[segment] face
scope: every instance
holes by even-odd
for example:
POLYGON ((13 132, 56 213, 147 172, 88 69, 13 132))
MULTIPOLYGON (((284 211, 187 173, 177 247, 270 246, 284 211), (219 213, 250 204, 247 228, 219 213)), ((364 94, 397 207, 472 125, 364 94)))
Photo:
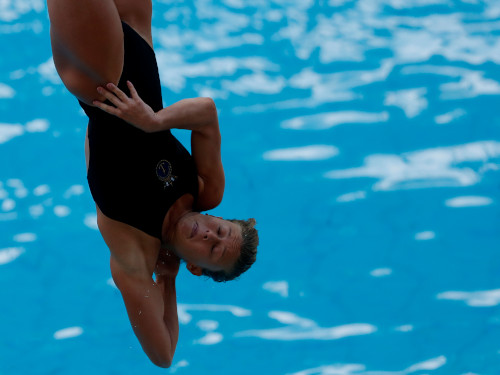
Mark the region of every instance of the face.
POLYGON ((188 263, 188 268, 192 265, 213 271, 229 271, 233 266, 239 257, 242 240, 241 227, 237 224, 231 222, 217 217, 191 212, 180 219, 175 228, 171 242, 177 255, 183 259, 188 263))

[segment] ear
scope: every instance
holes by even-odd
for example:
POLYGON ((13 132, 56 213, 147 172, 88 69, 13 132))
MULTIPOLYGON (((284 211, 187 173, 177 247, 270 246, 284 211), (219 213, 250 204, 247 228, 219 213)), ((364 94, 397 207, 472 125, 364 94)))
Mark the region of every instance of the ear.
POLYGON ((191 263, 187 263, 186 267, 193 275, 197 276, 201 276, 202 274, 202 268, 191 263))

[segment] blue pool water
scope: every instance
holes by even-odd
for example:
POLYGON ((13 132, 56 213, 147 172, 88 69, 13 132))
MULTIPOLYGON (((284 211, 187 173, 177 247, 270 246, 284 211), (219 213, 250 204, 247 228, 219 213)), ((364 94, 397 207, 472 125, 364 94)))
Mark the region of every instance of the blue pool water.
MULTIPOLYGON (((153 33, 166 104, 191 96, 212 96, 219 107, 227 185, 224 201, 213 213, 226 217, 256 217, 261 235, 258 262, 241 280, 221 286, 181 271, 177 281, 181 336, 172 368, 163 371, 150 364, 130 328, 120 295, 110 280, 109 253, 96 228, 94 207, 86 184, 83 149, 86 120, 73 97, 62 86, 51 61, 47 12, 43 0, 0 0, 0 375, 37 374, 282 374, 305 375, 414 374, 500 374, 500 212, 498 198, 500 190, 500 3, 496 0, 272 0, 154 1, 153 33)), ((188 133, 178 132, 179 139, 188 144, 188 133)))

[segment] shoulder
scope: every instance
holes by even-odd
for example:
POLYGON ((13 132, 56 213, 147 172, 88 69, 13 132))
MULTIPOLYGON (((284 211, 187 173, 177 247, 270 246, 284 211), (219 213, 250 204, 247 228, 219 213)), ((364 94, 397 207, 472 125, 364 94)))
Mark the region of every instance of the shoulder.
POLYGON ((196 204, 196 209, 203 211, 209 210, 214 208, 218 206, 222 200, 224 192, 224 183, 207 183, 202 176, 198 176, 198 198, 196 204))
POLYGON ((119 270, 131 275, 142 275, 150 277, 153 273, 156 262, 161 245, 160 240, 128 225, 112 219, 106 216, 97 208, 97 221, 100 232, 111 253, 111 263, 114 267, 115 271, 119 270))

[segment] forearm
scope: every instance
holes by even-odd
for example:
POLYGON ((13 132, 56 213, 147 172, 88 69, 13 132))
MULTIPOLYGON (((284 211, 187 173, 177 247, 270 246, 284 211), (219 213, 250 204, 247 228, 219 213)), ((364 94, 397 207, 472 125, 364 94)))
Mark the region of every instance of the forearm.
POLYGON ((132 83, 127 80, 127 84, 131 96, 129 97, 120 89, 110 82, 104 87, 98 87, 98 93, 103 96, 113 104, 111 105, 96 100, 92 104, 112 115, 116 116, 144 131, 150 133, 177 128, 182 129, 190 130, 194 133, 204 134, 210 137, 214 134, 219 133, 217 110, 213 100, 206 97, 184 99, 173 104, 156 112, 147 104, 141 99, 132 83))
POLYGON ((211 98, 192 98, 188 99, 184 99, 165 108, 156 113, 157 125, 158 131, 163 130, 173 129, 173 128, 190 130, 194 132, 203 133, 210 130, 211 127, 218 127, 217 111, 214 103, 211 98))
POLYGON ((170 276, 156 275, 156 282, 162 294, 163 300, 163 320, 170 333, 171 347, 171 353, 173 358, 178 340, 179 333, 179 329, 177 309, 176 291, 175 282, 175 277, 170 276))
POLYGON ((153 363, 161 367, 169 367, 172 362, 178 337, 177 311, 166 322, 164 318, 166 314, 165 311, 170 311, 175 310, 175 284, 174 287, 174 293, 170 293, 169 303, 174 306, 166 309, 166 305, 164 296, 167 289, 163 283, 158 284, 149 277, 138 277, 131 276, 124 272, 113 272, 113 265, 112 270, 113 278, 122 295, 132 327, 143 349, 153 363))

